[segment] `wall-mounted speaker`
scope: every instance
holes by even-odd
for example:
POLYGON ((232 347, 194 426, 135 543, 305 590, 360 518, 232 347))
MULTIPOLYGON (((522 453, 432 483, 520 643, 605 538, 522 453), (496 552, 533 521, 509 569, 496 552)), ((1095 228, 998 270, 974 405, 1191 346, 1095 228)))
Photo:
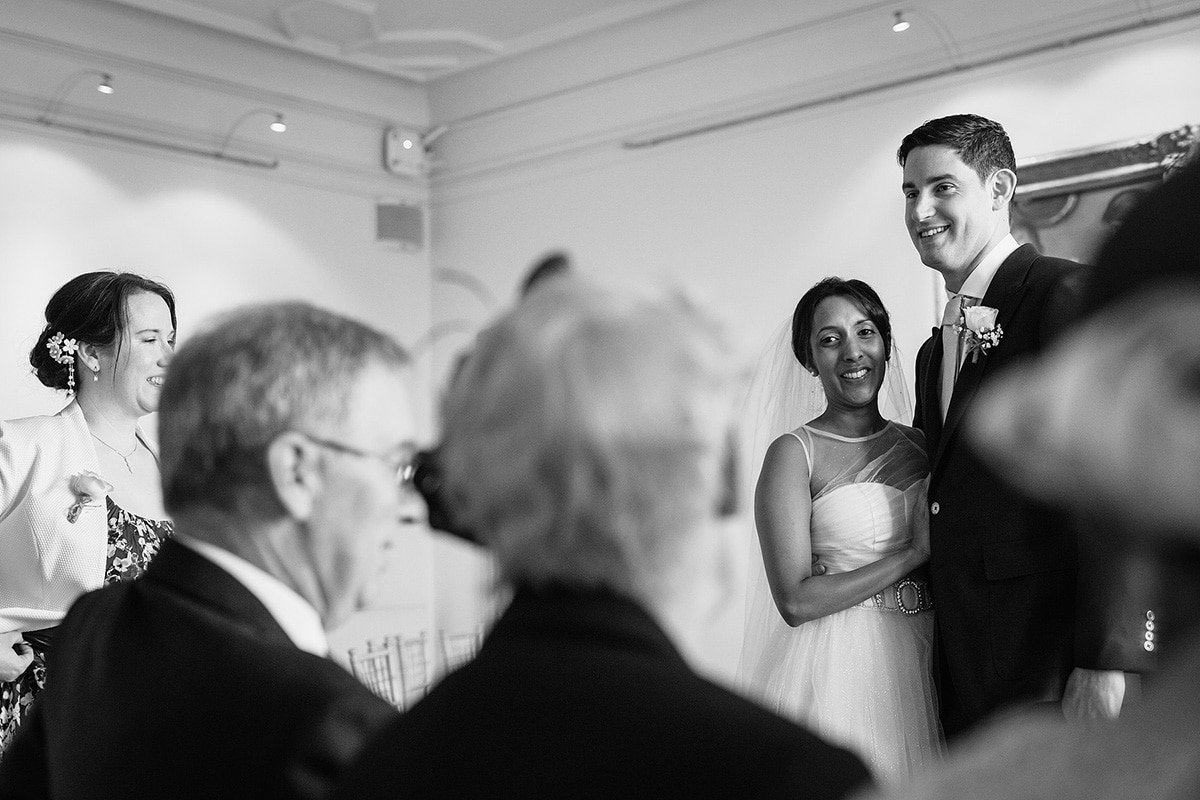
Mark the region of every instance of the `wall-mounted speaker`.
POLYGON ((418 251, 424 247, 424 217, 422 207, 415 205, 381 200, 377 205, 377 241, 385 243, 399 245, 404 251, 418 251))

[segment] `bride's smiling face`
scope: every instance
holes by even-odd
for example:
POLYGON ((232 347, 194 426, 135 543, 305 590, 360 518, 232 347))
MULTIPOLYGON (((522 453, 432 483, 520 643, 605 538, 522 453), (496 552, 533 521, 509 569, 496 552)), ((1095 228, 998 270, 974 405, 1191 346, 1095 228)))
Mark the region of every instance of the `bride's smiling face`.
POLYGON ((831 296, 820 301, 814 310, 810 343, 814 366, 831 407, 860 408, 875 403, 886 371, 886 345, 877 325, 855 301, 846 296, 831 296))

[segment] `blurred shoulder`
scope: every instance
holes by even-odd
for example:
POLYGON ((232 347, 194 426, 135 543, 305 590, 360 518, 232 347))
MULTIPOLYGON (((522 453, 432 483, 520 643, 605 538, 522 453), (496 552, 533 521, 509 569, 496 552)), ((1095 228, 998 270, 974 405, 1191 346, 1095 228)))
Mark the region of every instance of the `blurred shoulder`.
MULTIPOLYGON (((693 675, 694 684, 687 693, 689 709, 678 707, 672 715, 681 729, 689 731, 689 746, 700 752, 723 752, 726 761, 716 773, 738 774, 748 796, 771 798, 779 797, 840 798, 870 782, 870 773, 858 756, 821 738, 810 730, 769 710, 739 694, 702 676, 693 675), (754 775, 753 782, 745 776, 754 775)), ((722 779, 722 774, 711 774, 709 779, 715 787, 722 779)))
POLYGON ((942 766, 916 779, 912 784, 874 799, 879 800, 945 800, 968 797, 978 800, 1043 797, 1076 800, 1110 800, 1128 797, 1154 797, 1154 793, 1140 790, 1148 788, 1146 765, 1154 762, 1152 754, 1122 742, 1113 724, 1070 725, 1059 716, 1034 711, 1017 717, 998 720, 962 742, 952 757, 942 766))

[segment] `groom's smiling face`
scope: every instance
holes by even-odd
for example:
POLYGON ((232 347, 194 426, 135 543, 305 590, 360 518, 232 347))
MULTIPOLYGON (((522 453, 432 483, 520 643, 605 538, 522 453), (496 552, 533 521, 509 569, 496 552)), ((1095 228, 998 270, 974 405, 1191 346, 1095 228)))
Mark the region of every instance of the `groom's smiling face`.
POLYGON ((1007 197, 1003 191, 997 193, 995 176, 983 179, 961 159, 956 151, 946 146, 931 145, 915 148, 909 153, 904 165, 902 187, 905 198, 905 220, 908 231, 923 263, 947 276, 947 283, 960 285, 992 246, 1008 233, 1007 197))

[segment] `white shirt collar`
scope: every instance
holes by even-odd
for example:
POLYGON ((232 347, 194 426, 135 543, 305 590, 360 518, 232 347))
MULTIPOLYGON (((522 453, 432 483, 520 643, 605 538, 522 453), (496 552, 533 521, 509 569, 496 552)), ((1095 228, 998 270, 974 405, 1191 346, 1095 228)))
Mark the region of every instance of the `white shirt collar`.
POLYGON ((293 590, 273 576, 238 556, 211 543, 176 533, 174 538, 226 571, 257 598, 298 648, 312 654, 324 657, 329 653, 328 641, 318 613, 308 602, 293 590))
POLYGON ((1000 265, 1020 246, 1010 233, 994 246, 980 262, 967 278, 957 295, 965 295, 982 299, 985 295, 1000 265))

